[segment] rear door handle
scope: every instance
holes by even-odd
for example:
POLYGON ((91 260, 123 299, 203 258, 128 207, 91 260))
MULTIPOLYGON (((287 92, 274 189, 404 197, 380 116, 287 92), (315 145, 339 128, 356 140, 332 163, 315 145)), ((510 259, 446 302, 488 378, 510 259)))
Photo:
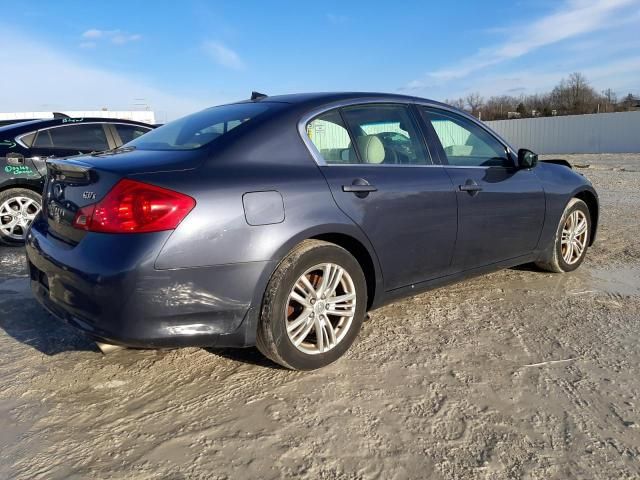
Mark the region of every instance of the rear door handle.
POLYGON ((350 185, 342 185, 343 192, 348 192, 353 193, 359 198, 364 198, 368 196, 370 192, 374 192, 377 191, 377 187, 369 183, 366 179, 362 178, 355 178, 350 185))
POLYGON ((377 187, 376 187, 372 185, 361 185, 355 184, 357 185, 343 185, 342 188, 343 192, 361 193, 366 192, 373 192, 377 191, 377 187))

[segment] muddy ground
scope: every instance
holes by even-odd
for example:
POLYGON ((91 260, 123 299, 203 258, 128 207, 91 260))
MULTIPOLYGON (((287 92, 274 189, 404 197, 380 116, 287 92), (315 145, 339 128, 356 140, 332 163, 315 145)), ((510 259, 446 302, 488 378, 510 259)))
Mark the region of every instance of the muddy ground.
POLYGON ((640 478, 640 156, 567 156, 594 182, 602 198, 602 222, 598 240, 580 271, 565 275, 551 275, 527 267, 508 270, 417 296, 374 312, 357 342, 344 359, 318 372, 300 373, 279 369, 254 350, 228 350, 120 351, 105 357, 86 338, 46 315, 30 296, 21 249, 0 248, 0 478, 40 479, 107 478, 137 479, 226 478, 432 478, 499 479, 640 478))

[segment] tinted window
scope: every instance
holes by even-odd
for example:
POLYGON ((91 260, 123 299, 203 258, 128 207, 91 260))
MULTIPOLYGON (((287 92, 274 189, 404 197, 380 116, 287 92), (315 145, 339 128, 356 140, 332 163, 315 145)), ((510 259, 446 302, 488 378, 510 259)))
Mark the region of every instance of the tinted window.
POLYGON ((53 147, 49 130, 38 131, 33 147, 49 148, 53 147))
POLYGON ((449 164, 459 166, 498 166, 509 167, 514 165, 508 157, 505 147, 485 130, 471 121, 454 114, 437 113, 431 110, 424 110, 425 115, 433 127, 442 145, 449 164))
POLYGON ((207 145, 231 130, 263 113, 272 107, 268 104, 262 103, 242 103, 215 107, 192 114, 166 124, 132 141, 130 145, 140 149, 153 150, 191 150, 207 145))
POLYGON ((113 124, 123 144, 125 144, 137 138, 150 131, 150 129, 144 127, 132 125, 120 124, 113 124))
POLYGON ((348 132, 343 123, 338 110, 334 110, 321 115, 308 123, 306 128, 307 134, 324 159, 327 164, 338 164, 359 163, 355 153, 351 146, 351 141, 348 132))
POLYGON ((354 136, 360 159, 363 163, 392 165, 397 164, 419 165, 430 164, 431 162, 425 151, 415 123, 407 106, 401 105, 364 105, 344 108, 343 115, 350 131, 354 136))
MULTIPOLYGON (((93 124, 78 124, 53 128, 46 130, 50 135, 54 148, 69 149, 69 150, 102 151, 109 149, 107 140, 103 125, 99 123, 93 124)), ((38 136, 35 142, 39 142, 40 137, 44 132, 43 130, 38 136)))

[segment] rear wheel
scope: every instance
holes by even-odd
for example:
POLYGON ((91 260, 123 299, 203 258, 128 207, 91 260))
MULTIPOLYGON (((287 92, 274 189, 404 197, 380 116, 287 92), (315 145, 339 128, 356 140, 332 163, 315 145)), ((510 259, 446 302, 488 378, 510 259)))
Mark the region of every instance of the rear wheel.
POLYGON ((31 224, 41 208, 41 196, 31 190, 20 188, 13 188, 0 192, 0 241, 9 244, 18 244, 23 243, 28 228, 31 224))
POLYGON ((280 264, 271 279, 264 297, 257 337, 257 346, 264 355, 285 367, 297 370, 313 370, 333 362, 343 355, 355 339, 361 327, 367 305, 366 282, 361 267, 351 254, 339 246, 324 241, 308 240, 298 245, 280 264))
POLYGON ((591 217, 587 204, 579 199, 573 198, 568 204, 560 220, 554 240, 553 248, 548 249, 547 257, 535 264, 539 267, 550 272, 562 273, 572 271, 578 268, 584 261, 590 240, 591 230, 591 217))

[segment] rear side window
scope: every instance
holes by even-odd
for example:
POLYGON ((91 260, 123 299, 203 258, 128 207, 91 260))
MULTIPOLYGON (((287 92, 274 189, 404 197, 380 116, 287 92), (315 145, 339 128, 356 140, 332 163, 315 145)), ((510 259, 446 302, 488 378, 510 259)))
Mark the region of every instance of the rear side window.
POLYGON ((168 123, 132 141, 129 145, 144 150, 193 150, 209 144, 230 131, 264 113, 272 107, 267 103, 240 103, 210 108, 187 116, 168 123))
POLYGON ((131 141, 136 139, 141 136, 150 131, 150 129, 144 127, 132 125, 120 124, 113 124, 123 144, 129 143, 131 141))
POLYGON ((341 164, 358 163, 358 159, 352 146, 349 134, 342 120, 338 110, 333 110, 317 117, 308 123, 306 129, 308 136, 327 164, 341 164))
POLYGON ((33 147, 44 147, 83 151, 101 151, 108 150, 109 148, 103 125, 99 123, 93 124, 79 124, 57 127, 39 131, 33 147))
POLYGON ((26 146, 31 147, 37 132, 31 132, 31 133, 23 135, 18 139, 26 146))

